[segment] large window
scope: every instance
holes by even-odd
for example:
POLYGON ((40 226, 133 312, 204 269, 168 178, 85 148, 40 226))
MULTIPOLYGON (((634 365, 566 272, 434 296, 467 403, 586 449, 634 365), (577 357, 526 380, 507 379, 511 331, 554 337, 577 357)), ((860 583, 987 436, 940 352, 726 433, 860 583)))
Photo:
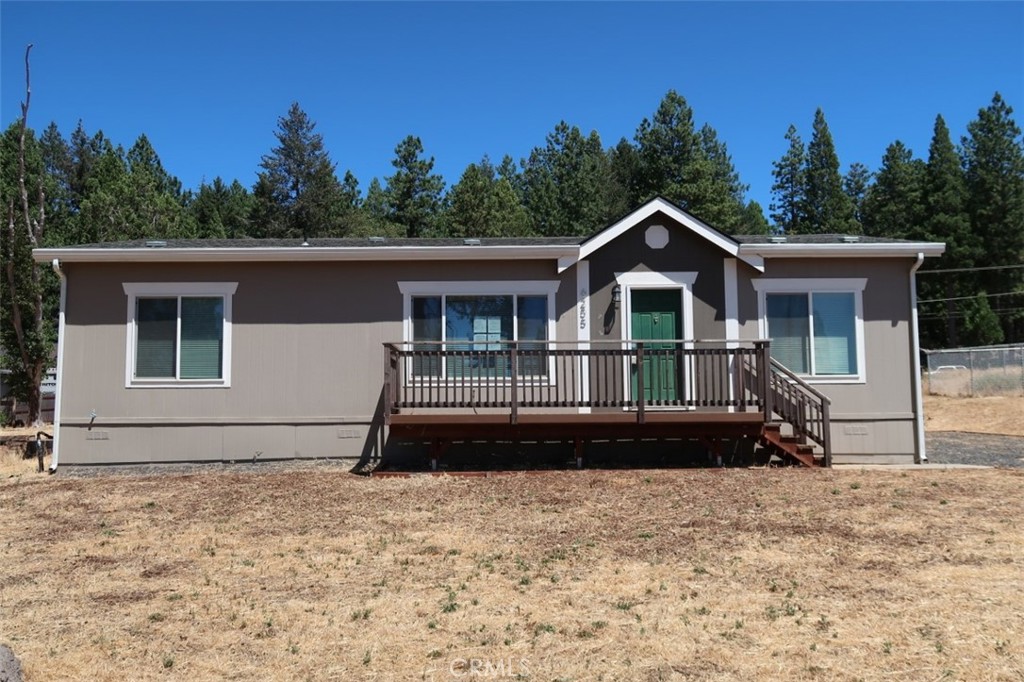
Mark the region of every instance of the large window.
POLYGON ((228 386, 230 377, 230 301, 236 285, 232 283, 201 284, 197 283, 170 284, 142 283, 125 283, 124 288, 128 298, 129 310, 126 382, 129 387, 150 386, 228 386))
POLYGON ((557 283, 546 282, 458 283, 399 283, 407 298, 407 337, 417 351, 423 352, 414 359, 411 369, 414 375, 451 378, 473 376, 502 378, 511 376, 509 342, 516 341, 519 352, 518 375, 523 376, 547 376, 549 363, 543 352, 553 333, 553 298, 557 283), (445 353, 430 353, 444 349, 445 353), (462 293, 475 290, 481 293, 462 293))
POLYGON ((797 374, 822 380, 862 381, 864 376, 864 348, 861 298, 865 280, 767 280, 754 283, 762 295, 763 333, 771 339, 771 356, 797 374))

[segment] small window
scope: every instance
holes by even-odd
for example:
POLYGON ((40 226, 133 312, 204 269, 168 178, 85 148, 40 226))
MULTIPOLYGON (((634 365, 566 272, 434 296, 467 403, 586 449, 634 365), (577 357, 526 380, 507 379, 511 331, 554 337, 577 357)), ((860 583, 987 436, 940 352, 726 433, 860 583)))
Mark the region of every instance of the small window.
POLYGON ((816 291, 805 293, 766 293, 765 298, 767 333, 771 340, 771 356, 797 374, 814 377, 856 377, 862 372, 859 364, 857 302, 855 292, 827 292, 816 291))
POLYGON ((128 360, 126 383, 128 387, 149 386, 229 386, 230 360, 230 301, 236 287, 235 283, 140 284, 126 283, 124 287, 129 299, 128 360))

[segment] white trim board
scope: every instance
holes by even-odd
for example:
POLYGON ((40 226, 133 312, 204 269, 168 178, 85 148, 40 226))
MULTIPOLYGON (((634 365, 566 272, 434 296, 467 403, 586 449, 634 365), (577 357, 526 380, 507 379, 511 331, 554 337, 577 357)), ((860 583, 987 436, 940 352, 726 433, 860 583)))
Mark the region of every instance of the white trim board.
MULTIPOLYGON (((133 389, 140 388, 229 388, 231 384, 232 348, 232 298, 237 289, 238 282, 123 282, 122 286, 127 298, 125 374, 125 387, 133 389), (135 318, 136 298, 145 296, 158 297, 206 296, 223 298, 222 376, 218 379, 179 379, 175 378, 143 380, 134 378, 136 329, 135 318)), ((176 348, 176 363, 180 357, 180 349, 176 348)))

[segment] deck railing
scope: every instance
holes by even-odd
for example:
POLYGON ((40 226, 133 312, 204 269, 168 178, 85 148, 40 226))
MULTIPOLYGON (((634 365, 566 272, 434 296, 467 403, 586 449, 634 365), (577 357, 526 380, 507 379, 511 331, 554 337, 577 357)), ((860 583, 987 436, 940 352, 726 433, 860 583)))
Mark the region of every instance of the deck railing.
POLYGON ((770 362, 769 389, 768 398, 771 409, 792 426, 794 433, 822 446, 824 457, 824 465, 831 468, 830 417, 830 399, 773 358, 770 362))
POLYGON ((521 408, 559 409, 614 408, 635 410, 641 423, 650 409, 764 410, 767 387, 763 382, 769 362, 768 341, 719 341, 677 340, 670 341, 558 342, 406 342, 385 344, 385 415, 411 409, 507 409, 514 424, 521 408))

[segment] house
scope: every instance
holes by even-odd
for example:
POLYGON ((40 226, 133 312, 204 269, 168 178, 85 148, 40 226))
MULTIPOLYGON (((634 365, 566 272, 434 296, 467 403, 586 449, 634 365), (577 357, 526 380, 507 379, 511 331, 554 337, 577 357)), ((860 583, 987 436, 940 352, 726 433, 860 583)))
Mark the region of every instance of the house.
POLYGON ((926 460, 917 336, 915 273, 925 257, 941 255, 945 245, 849 236, 729 237, 664 199, 656 198, 589 238, 426 240, 401 239, 229 240, 108 243, 34 251, 35 260, 52 264, 62 279, 55 460, 67 465, 191 461, 247 461, 286 458, 376 458, 398 443, 425 443, 436 459, 451 441, 478 438, 570 441, 582 457, 590 440, 612 438, 697 438, 714 452, 734 438, 755 439, 793 461, 894 463, 926 460))

